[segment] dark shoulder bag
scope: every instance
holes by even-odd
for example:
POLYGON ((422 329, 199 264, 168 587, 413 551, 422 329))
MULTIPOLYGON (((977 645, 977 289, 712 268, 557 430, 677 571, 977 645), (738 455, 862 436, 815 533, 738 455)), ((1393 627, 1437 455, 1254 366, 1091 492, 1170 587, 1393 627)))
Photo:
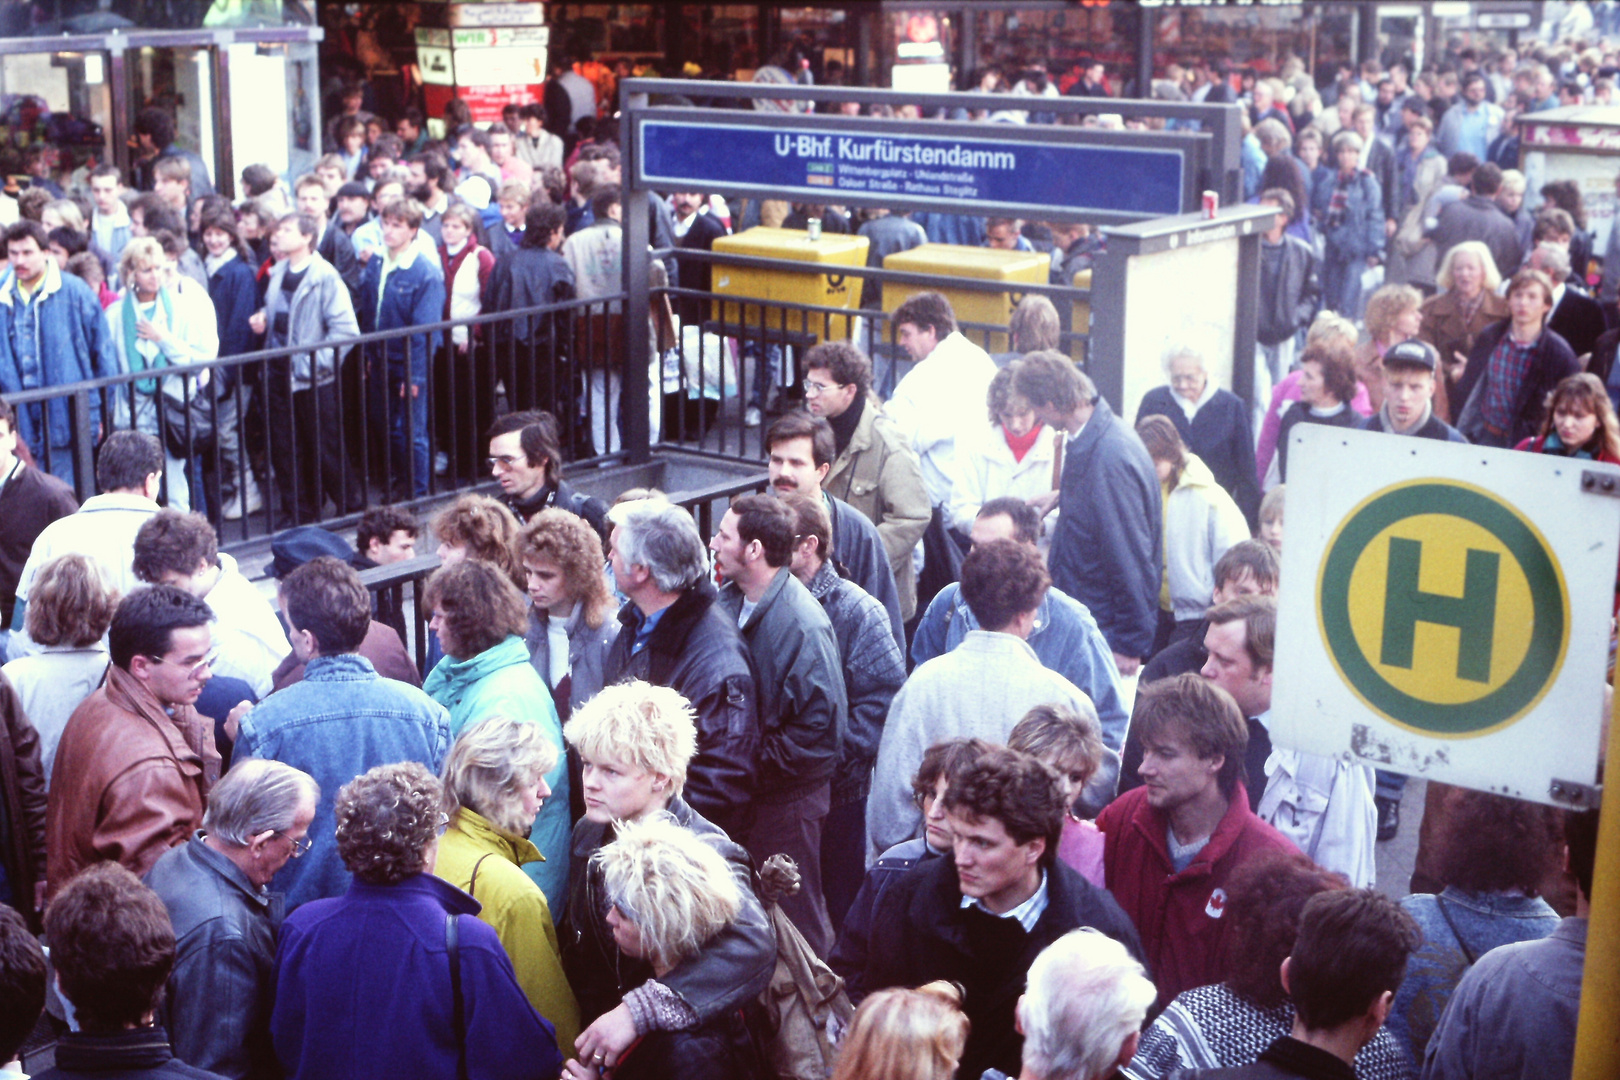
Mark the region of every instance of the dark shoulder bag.
POLYGON ((457 1048, 457 1080, 468 1080, 466 1052, 465 1007, 460 973, 458 938, 458 916, 452 913, 447 916, 445 936, 450 972, 453 1007, 453 1022, 457 1048))

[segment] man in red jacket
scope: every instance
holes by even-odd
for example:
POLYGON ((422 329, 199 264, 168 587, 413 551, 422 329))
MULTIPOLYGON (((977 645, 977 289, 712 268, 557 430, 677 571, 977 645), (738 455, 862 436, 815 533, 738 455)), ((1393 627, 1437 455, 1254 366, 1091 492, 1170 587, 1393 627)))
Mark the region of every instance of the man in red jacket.
POLYGON ((1294 852, 1292 843, 1253 814, 1242 781, 1249 728, 1234 698, 1211 682, 1189 673, 1149 685, 1139 695, 1132 723, 1133 735, 1140 735, 1144 755, 1137 771, 1144 785, 1121 796, 1100 814, 1097 823, 1104 833, 1106 886, 1136 925, 1152 970, 1161 1008, 1182 991, 1222 980, 1221 954, 1227 879, 1247 860, 1269 850, 1294 852))

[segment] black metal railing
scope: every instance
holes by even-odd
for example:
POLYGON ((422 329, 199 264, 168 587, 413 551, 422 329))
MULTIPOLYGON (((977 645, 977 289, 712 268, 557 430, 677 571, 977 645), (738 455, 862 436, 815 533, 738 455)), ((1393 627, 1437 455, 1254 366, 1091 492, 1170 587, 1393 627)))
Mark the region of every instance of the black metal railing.
POLYGON ((93 450, 111 430, 134 427, 164 439, 167 457, 165 497, 205 511, 226 542, 246 540, 294 524, 350 521, 364 507, 389 500, 415 505, 487 481, 485 430, 499 412, 542 407, 557 417, 566 456, 590 462, 620 459, 626 451, 614 425, 604 422, 598 396, 588 392, 592 373, 623 369, 622 348, 614 350, 614 296, 491 313, 301 346, 129 373, 7 396, 18 412, 66 406, 72 439, 63 447, 42 435, 31 448, 40 467, 71 480, 81 500, 94 493, 93 450))
MULTIPOLYGON (((763 426, 748 424, 750 403, 766 414, 797 405, 803 353, 817 341, 852 340, 874 358, 876 392, 886 397, 913 364, 897 340, 891 313, 879 309, 767 299, 669 285, 651 290, 653 319, 666 304, 682 329, 650 374, 661 391, 646 405, 627 394, 612 413, 608 384, 640 385, 629 376, 623 293, 464 318, 16 393, 7 399, 20 411, 66 408, 72 438, 64 446, 42 436, 32 448, 42 468, 70 478, 81 499, 94 493, 93 452, 109 431, 134 426, 164 438, 169 454, 166 482, 170 504, 189 503, 212 519, 224 547, 243 545, 295 524, 351 525, 362 508, 391 500, 416 508, 490 482, 485 432, 499 412, 542 407, 557 416, 565 459, 585 465, 640 459, 648 447, 626 446, 630 410, 658 406, 651 444, 733 463, 763 463, 763 426)), ((864 281, 1006 296, 1002 311, 1031 293, 1051 296, 1060 316, 1061 348, 1082 361, 1089 333, 1078 328, 1090 291, 1073 287, 1000 282, 860 267, 812 267, 802 262, 676 249, 677 259, 801 275, 843 277, 858 297, 864 281)), ((992 353, 1008 351, 1006 320, 958 322, 963 333, 992 353)))
MULTIPOLYGON (((427 581, 442 566, 438 554, 425 554, 400 562, 359 571, 360 580, 376 596, 388 595, 389 606, 405 615, 407 639, 404 643, 418 670, 425 678, 428 649, 427 625, 430 614, 422 600, 427 581)), ((667 494, 670 501, 689 510, 693 515, 701 535, 707 537, 713 534, 716 522, 736 495, 763 492, 768 482, 762 469, 758 474, 667 494)))

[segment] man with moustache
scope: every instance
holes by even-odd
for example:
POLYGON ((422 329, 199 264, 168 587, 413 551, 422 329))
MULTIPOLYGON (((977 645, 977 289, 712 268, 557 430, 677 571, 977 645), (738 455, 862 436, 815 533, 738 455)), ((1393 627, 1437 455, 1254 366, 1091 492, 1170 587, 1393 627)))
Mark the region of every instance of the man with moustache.
POLYGON ((904 650, 905 640, 899 596, 888 555, 876 526, 858 510, 826 492, 822 487, 836 456, 833 431, 827 420, 797 411, 779 418, 768 430, 765 439, 769 460, 770 490, 775 494, 795 493, 822 500, 832 524, 832 549, 837 566, 841 566, 846 576, 879 601, 888 611, 897 643, 904 650))

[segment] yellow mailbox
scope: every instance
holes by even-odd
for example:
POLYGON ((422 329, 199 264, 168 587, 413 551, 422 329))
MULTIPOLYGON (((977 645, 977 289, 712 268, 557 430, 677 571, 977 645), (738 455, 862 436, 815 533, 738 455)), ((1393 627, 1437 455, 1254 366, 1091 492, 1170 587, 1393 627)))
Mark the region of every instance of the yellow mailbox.
MULTIPOLYGON (((858 304, 861 280, 841 273, 816 273, 711 264, 712 290, 715 294, 802 305, 855 309, 858 304)), ((714 240, 714 252, 797 261, 829 267, 865 267, 869 245, 867 237, 824 233, 813 242, 806 231, 760 226, 714 240)), ((765 306, 763 318, 766 328, 814 335, 819 341, 824 325, 830 340, 848 340, 849 334, 848 317, 765 306)), ((715 313, 721 321, 757 329, 761 324, 761 305, 716 300, 715 313)))
MULTIPOLYGON (((1048 284, 1051 262, 1050 256, 1037 252, 1025 252, 959 245, 927 243, 916 248, 886 256, 883 265, 886 270, 944 275, 1012 284, 1048 284)), ((1015 288, 1005 292, 987 292, 938 288, 948 300, 959 323, 981 323, 1005 326, 1022 294, 1015 288)), ((882 303, 883 310, 892 314, 907 298, 920 292, 929 291, 931 287, 884 282, 882 303)), ((1008 352, 1008 336, 1004 333, 991 333, 985 347, 991 353, 1008 352)))

